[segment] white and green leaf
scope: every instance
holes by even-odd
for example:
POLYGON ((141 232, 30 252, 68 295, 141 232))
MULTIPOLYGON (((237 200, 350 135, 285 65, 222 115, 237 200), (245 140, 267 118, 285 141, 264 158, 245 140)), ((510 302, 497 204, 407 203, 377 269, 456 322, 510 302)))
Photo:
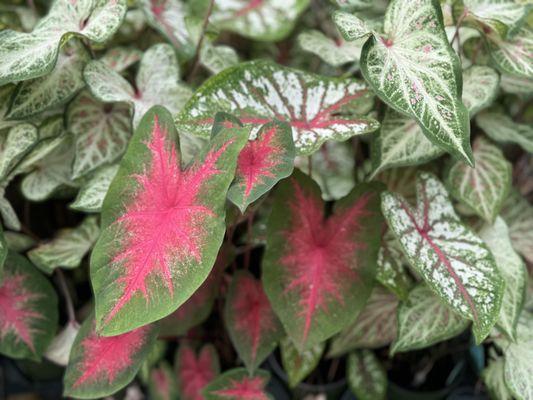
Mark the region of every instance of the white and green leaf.
POLYGON ((495 70, 489 67, 474 65, 463 71, 463 82, 462 101, 469 113, 471 119, 478 111, 491 105, 495 98, 498 92, 499 82, 499 75, 495 70))
POLYGON ((363 38, 370 35, 374 33, 366 24, 363 20, 356 15, 348 12, 339 10, 334 12, 332 16, 334 22, 339 31, 345 40, 352 41, 363 38))
POLYGON ((286 372, 289 385, 291 388, 296 386, 312 372, 317 367, 325 348, 325 342, 318 343, 315 345, 301 352, 288 337, 280 342, 280 350, 282 363, 284 372, 286 372))
POLYGON ((488 366, 483 370, 482 375, 483 380, 492 398, 499 400, 512 400, 512 395, 505 383, 504 370, 505 361, 504 358, 498 358, 498 359, 489 361, 488 366))
POLYGON ((508 226, 512 244, 514 249, 524 257, 529 263, 533 263, 533 246, 530 245, 533 243, 533 207, 516 189, 512 189, 502 209, 501 214, 508 226))
POLYGON ((490 34, 485 36, 487 45, 492 59, 497 67, 501 72, 528 78, 533 78, 533 64, 531 61, 531 55, 533 51, 533 29, 525 24, 517 34, 505 40, 496 34, 490 34))
POLYGON ((113 164, 104 166, 98 169, 80 189, 73 203, 70 204, 70 208, 80 211, 89 212, 100 212, 107 191, 118 170, 119 164, 113 164))
POLYGON ((387 380, 386 371, 378 359, 372 351, 367 349, 355 351, 349 355, 347 361, 347 374, 346 376, 349 388, 360 400, 382 400, 386 399, 387 380))
POLYGON ((339 67, 345 64, 350 63, 358 64, 362 48, 362 43, 346 41, 341 39, 333 39, 328 37, 320 31, 316 30, 308 30, 299 34, 297 40, 300 47, 307 52, 314 54, 328 64, 335 67, 339 67))
POLYGON ((38 131, 35 126, 27 123, 23 123, 13 127, 8 131, 0 132, 0 180, 6 179, 13 170, 17 164, 31 149, 39 139, 38 131))
POLYGON ((524 311, 521 317, 517 330, 517 343, 510 343, 508 347, 504 349, 505 359, 504 376, 508 388, 516 399, 521 400, 529 400, 533 398, 533 314, 524 311))
POLYGON ((476 117, 476 123, 490 138, 497 142, 501 142, 505 143, 509 142, 517 144, 527 151, 533 154, 533 127, 528 124, 521 124, 516 122, 510 117, 498 110, 494 109, 489 109, 479 113, 476 117))
POLYGON ((134 64, 141 60, 142 55, 143 55, 142 51, 134 47, 127 47, 119 46, 110 49, 99 59, 110 68, 119 73, 124 71, 134 64))
POLYGON ((226 69, 234 66, 239 63, 239 57, 236 51, 232 47, 224 45, 215 45, 205 40, 200 51, 200 61, 203 66, 213 74, 217 74, 226 69))

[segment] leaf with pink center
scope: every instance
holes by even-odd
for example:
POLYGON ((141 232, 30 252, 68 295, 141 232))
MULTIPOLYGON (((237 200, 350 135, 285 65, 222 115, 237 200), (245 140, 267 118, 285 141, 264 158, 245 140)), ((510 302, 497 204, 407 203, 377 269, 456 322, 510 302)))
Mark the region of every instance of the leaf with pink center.
POLYGON ((24 257, 13 252, 9 252, 5 261, 3 276, 0 286, 0 353, 13 358, 29 358, 35 360, 39 360, 53 338, 57 327, 58 318, 57 303, 57 296, 53 288, 45 277, 24 257))
POLYGON ((176 380, 174 373, 171 368, 167 363, 162 363, 160 366, 151 370, 149 378, 149 389, 150 399, 157 400, 171 400, 178 399, 178 394, 176 380))
POLYGON ((373 183, 359 185, 345 197, 337 202, 331 215, 325 214, 325 206, 318 187, 311 179, 297 171, 294 175, 279 186, 271 215, 268 224, 267 243, 263 263, 263 285, 274 310, 280 319, 287 333, 301 351, 327 339, 353 322, 364 305, 372 289, 382 224, 382 219, 379 208, 379 195, 382 185, 373 183))
POLYGON ((136 375, 142 363, 149 353, 156 340, 157 330, 154 325, 147 325, 118 336, 106 337, 99 335, 96 331, 95 316, 91 315, 82 325, 72 347, 64 378, 64 396, 86 399, 98 398, 110 395, 125 387, 136 375))
POLYGON ((214 264, 225 230, 225 199, 228 188, 233 178, 239 152, 245 143, 250 131, 241 127, 238 121, 228 116, 217 117, 211 140, 203 151, 184 169, 180 164, 178 138, 170 113, 161 107, 154 107, 144 117, 134 135, 104 201, 102 213, 102 233, 93 251, 91 261, 91 279, 95 295, 97 327, 101 335, 117 335, 160 319, 172 313, 190 297, 206 279, 214 264))
POLYGON ((289 124, 278 122, 272 122, 261 127, 255 139, 249 140, 239 155, 235 179, 228 192, 228 197, 243 213, 250 204, 266 193, 280 180, 290 175, 294 166, 295 149, 289 124))
POLYGON ((182 344, 179 349, 176 357, 175 368, 177 377, 179 394, 183 400, 205 400, 202 392, 205 387, 219 374, 220 370, 218 355, 215 348, 211 345, 204 345, 198 354, 188 345, 182 344))
POLYGON ((270 378, 269 372, 261 370, 256 371, 254 375, 250 375, 245 368, 237 368, 225 372, 207 386, 204 391, 204 400, 269 400, 273 398, 266 393, 265 388, 270 378))
POLYGON ((252 373, 277 346, 279 340, 284 336, 284 332, 278 319, 274 313, 260 281, 256 279, 247 271, 241 271, 234 276, 229 289, 225 305, 224 316, 227 329, 234 347, 250 373, 252 373))

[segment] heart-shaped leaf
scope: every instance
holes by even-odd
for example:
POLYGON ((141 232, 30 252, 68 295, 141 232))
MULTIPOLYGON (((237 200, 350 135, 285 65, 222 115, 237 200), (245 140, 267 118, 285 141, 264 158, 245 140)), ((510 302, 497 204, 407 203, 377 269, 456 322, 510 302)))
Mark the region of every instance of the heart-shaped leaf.
POLYGON ((106 337, 99 335, 96 331, 96 324, 92 314, 83 323, 73 345, 64 379, 64 395, 82 399, 93 399, 107 396, 116 392, 125 386, 133 379, 155 342, 157 331, 153 325, 147 325, 118 336, 106 337))
POLYGON ((524 25, 517 34, 507 39, 502 39, 499 35, 494 33, 485 35, 487 45, 489 49, 491 57, 498 69, 502 72, 529 78, 533 78, 533 63, 531 63, 531 55, 533 51, 533 29, 527 25, 524 25))
POLYGON ((207 385, 219 374, 220 370, 218 355, 215 348, 211 345, 204 345, 197 356, 192 348, 187 345, 182 344, 177 352, 175 365, 179 394, 183 400, 203 400, 202 392, 207 385))
POLYGON ((259 370, 251 377, 244 368, 235 368, 227 371, 218 377, 203 390, 205 400, 241 400, 245 399, 256 400, 271 400, 271 397, 265 392, 265 387, 271 377, 267 371, 259 370))
POLYGON ((348 356, 347 363, 347 380, 350 390, 356 395, 358 399, 365 400, 378 400, 386 398, 387 380, 385 369, 371 350, 360 350, 352 353, 348 356))
POLYGON ((263 282, 265 290, 274 310, 279 317, 287 333, 301 351, 327 339, 347 326, 356 318, 370 294, 375 273, 375 266, 382 224, 378 208, 380 185, 362 183, 347 196, 338 202, 332 215, 326 219, 324 215, 324 205, 318 187, 310 178, 296 171, 292 177, 281 184, 276 193, 276 198, 268 223, 268 233, 266 249, 263 261, 263 282))
POLYGON ((161 107, 154 107, 144 116, 129 145, 118 172, 105 197, 102 213, 102 233, 91 256, 91 279, 95 296, 97 325, 104 335, 119 334, 162 318, 174 311, 190 297, 207 277, 213 265, 224 234, 224 207, 227 190, 233 178, 238 155, 249 134, 249 130, 240 127, 239 122, 228 117, 215 123, 213 139, 202 153, 186 169, 182 169, 177 148, 177 133, 169 113, 161 107))
POLYGON ((248 141, 239 155, 235 179, 228 192, 228 197, 243 213, 249 205, 271 189, 278 181, 288 176, 292 173, 294 163, 295 151, 290 125, 283 123, 275 122, 264 125, 260 128, 255 139, 248 141))
POLYGON ((417 183, 417 205, 415 209, 401 196, 388 192, 382 193, 382 210, 390 228, 402 246, 403 251, 409 262, 437 295, 454 310, 464 317, 473 321, 473 331, 478 344, 488 335, 498 318, 503 294, 504 283, 491 253, 481 239, 461 223, 452 206, 445 188, 432 174, 420 172, 417 183))
POLYGON ((245 271, 241 271, 234 275, 227 294, 224 315, 227 329, 231 340, 240 357, 251 374, 276 347, 284 333, 280 323, 272 309, 260 281, 255 279, 251 274, 245 271))
POLYGON ((115 165, 104 166, 97 171, 80 189, 74 202, 69 206, 73 209, 90 213, 91 212, 100 212, 107 191, 118 170, 119 166, 115 164, 115 165))
POLYGON ((234 113, 245 124, 250 124, 257 127, 277 119, 291 124, 294 143, 298 154, 310 154, 316 151, 324 141, 332 139, 342 141, 352 136, 374 131, 380 126, 374 119, 359 117, 371 109, 373 96, 363 82, 352 79, 328 78, 289 68, 279 66, 268 61, 251 61, 228 69, 206 81, 191 98, 176 119, 177 125, 185 131, 204 137, 208 137, 213 120, 213 113, 219 111, 234 113))
POLYGON ((425 348, 442 341, 447 340, 458 335, 468 327, 469 321, 463 318, 442 302, 433 293, 426 285, 420 284, 411 291, 406 301, 401 304, 398 310, 398 335, 391 349, 391 353, 410 351, 417 349, 425 348))
POLYGON ((511 118, 502 112, 494 109, 489 109, 480 113, 476 117, 476 123, 490 138, 497 142, 509 142, 517 144, 530 153, 533 153, 533 127, 530 125, 517 123, 511 118))
POLYGON ((499 82, 499 75, 494 69, 484 66, 474 65, 463 71, 463 83, 462 100, 469 113, 471 119, 478 111, 491 105, 495 98, 498 92, 499 82))
POLYGON ((512 166, 506 159, 500 149, 481 136, 474 141, 473 151, 476 167, 472 168, 460 162, 456 162, 450 167, 446 181, 446 185, 451 195, 461 203, 471 208, 486 221, 491 222, 496 218, 509 192, 512 178, 512 166))
POLYGON ((0 285, 0 353, 13 358, 29 358, 38 361, 53 338, 57 327, 58 315, 57 296, 55 291, 47 279, 43 277, 27 259, 11 251, 5 260, 3 275, 0 285))
POLYGON ((124 71, 134 64, 141 60, 143 52, 134 47, 115 47, 108 50, 100 59, 100 60, 110 68, 119 73, 124 71))
POLYGON ((503 207, 501 214, 508 226, 512 244, 515 250, 523 256, 529 263, 533 263, 533 249, 531 245, 533 238, 533 206, 515 189, 513 189, 503 207))
POLYGON ((460 100, 461 88, 461 73, 459 59, 448 42, 443 26, 440 6, 431 0, 423 0, 415 2, 408 2, 393 0, 389 5, 385 16, 384 29, 385 35, 372 35, 364 45, 361 57, 361 67, 363 75, 381 99, 398 111, 415 119, 431 142, 469 164, 473 162, 469 139, 470 135, 467 110, 460 100))
POLYGON ((47 74, 53 69, 58 57, 59 45, 64 38, 73 35, 80 36, 96 43, 102 43, 108 40, 119 27, 126 12, 126 0, 79 0, 75 1, 65 0, 58 0, 53 3, 47 16, 42 19, 31 33, 25 33, 8 30, 0 31, 0 58, 2 62, 0 66, 0 85, 10 82, 36 78, 47 74))
POLYGON ((317 366, 321 358, 325 348, 325 342, 318 343, 314 346, 301 352, 297 348, 288 337, 280 342, 280 350, 283 368, 283 370, 287 375, 288 383, 291 388, 295 387, 313 371, 317 366))
POLYGON ((350 63, 358 64, 362 48, 362 44, 360 43, 345 41, 339 38, 335 39, 331 39, 318 30, 309 30, 298 35, 298 43, 303 50, 315 54, 328 64, 337 67, 350 63))

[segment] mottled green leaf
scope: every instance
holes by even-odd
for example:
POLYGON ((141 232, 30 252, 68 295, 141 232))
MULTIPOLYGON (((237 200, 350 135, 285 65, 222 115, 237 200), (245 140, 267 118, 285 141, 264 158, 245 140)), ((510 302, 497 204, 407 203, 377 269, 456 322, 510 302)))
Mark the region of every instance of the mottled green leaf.
POLYGON ((325 348, 325 342, 318 343, 314 346, 301 352, 297 348, 288 337, 280 342, 280 350, 283 369, 287 376, 288 382, 290 387, 295 387, 313 371, 317 367, 325 348))
POLYGON ((498 92, 499 80, 499 75, 495 70, 489 67, 474 65, 463 71, 463 83, 462 100, 469 113, 471 119, 478 111, 491 105, 495 98, 498 92))
POLYGON ((200 61, 204 67, 208 69, 212 74, 217 74, 226 69, 235 66, 239 63, 239 57, 236 51, 232 47, 224 45, 214 45, 206 41, 202 46, 200 53, 200 61))
POLYGON ((504 376, 508 389, 512 392, 514 397, 519 400, 529 400, 533 398, 533 314, 527 312, 523 312, 517 330, 517 343, 510 343, 508 347, 504 349, 505 359, 504 376))
POLYGON ((7 231, 3 234, 8 248, 13 251, 18 253, 22 253, 29 249, 35 245, 35 240, 29 236, 25 234, 11 231, 7 231))
POLYGON ((406 263, 399 243, 388 229, 382 239, 382 243, 378 254, 376 280, 392 292, 396 294, 402 300, 406 299, 413 283, 405 267, 406 263))
POLYGON ((533 51, 533 29, 526 25, 524 25, 517 34, 507 39, 503 39, 498 35, 493 33, 485 36, 491 57, 497 67, 501 72, 528 78, 533 78, 533 64, 531 61, 531 55, 533 51))
POLYGON ((353 42, 330 38, 320 31, 316 30, 309 30, 298 35, 298 43, 303 50, 314 54, 322 59, 326 63, 335 67, 338 67, 348 63, 352 63, 357 64, 359 61, 362 47, 362 43, 353 42))
POLYGON ((141 60, 143 53, 138 49, 134 47, 119 47, 110 48, 100 59, 100 61, 107 65, 110 68, 117 72, 123 72, 131 66, 141 60))
POLYGON ((373 34, 372 30, 368 27, 362 19, 355 15, 344 11, 335 11, 332 16, 334 22, 345 40, 349 41, 353 41, 364 37, 373 34))
POLYGON ((267 371, 261 370, 256 371, 254 375, 249 375, 245 368, 236 368, 227 371, 220 375, 207 385, 203 391, 203 398, 206 400, 241 400, 245 399, 256 400, 273 400, 271 396, 266 393, 265 388, 270 378, 270 374, 267 371))
POLYGON ((529 124, 523 124, 515 122, 512 118, 506 115, 502 112, 494 109, 489 109, 479 113, 476 117, 476 123, 492 140, 499 142, 509 142, 518 144, 525 150, 533 154, 533 127, 529 124))
POLYGON ((498 359, 489 361, 488 366, 483 370, 482 375, 483 380, 491 396, 491 399, 498 400, 512 400, 512 395, 506 385, 504 375, 504 368, 505 362, 504 358, 498 358, 498 359))
POLYGON ((347 380, 350 390, 361 400, 382 400, 386 399, 387 379, 385 369, 371 350, 358 350, 349 355, 347 361, 347 380))
POLYGON ((517 94, 523 96, 531 96, 533 92, 533 78, 522 77, 508 74, 505 73, 501 75, 500 85, 503 90, 508 93, 517 94))
POLYGON ((0 180, 6 179, 13 170, 17 164, 31 149, 39 139, 38 131, 36 127, 27 123, 23 123, 13 127, 8 131, 0 132, 0 180))
POLYGON ((115 165, 104 166, 96 171, 94 175, 81 187, 73 203, 69 204, 71 208, 79 211, 90 212, 100 212, 104 199, 109 187, 117 172, 119 167, 116 163, 115 165))
POLYGON ((533 248, 530 243, 533 243, 533 206, 515 189, 513 189, 504 204, 501 214, 508 226, 512 244, 515 250, 523 256, 529 263, 533 263, 533 248))

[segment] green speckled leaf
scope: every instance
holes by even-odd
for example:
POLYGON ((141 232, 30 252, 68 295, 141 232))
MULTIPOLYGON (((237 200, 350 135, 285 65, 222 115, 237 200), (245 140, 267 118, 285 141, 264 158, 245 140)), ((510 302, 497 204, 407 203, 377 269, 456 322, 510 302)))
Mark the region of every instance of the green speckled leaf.
POLYGON ((504 370, 505 361, 504 358, 498 358, 498 359, 489 361, 488 366, 483 370, 482 375, 483 380, 491 396, 491 399, 498 400, 512 400, 512 395, 505 383, 504 370))
POLYGON ((373 34, 371 30, 365 23, 362 19, 355 15, 344 11, 337 11, 333 13, 332 17, 335 24, 345 40, 349 41, 353 41, 364 37, 373 34))
POLYGON ((529 400, 533 398, 533 326, 533 314, 527 312, 523 312, 517 328, 517 343, 510 343, 508 347, 504 349, 505 359, 504 375, 507 386, 517 400, 529 400))
POLYGON ((396 294, 400 299, 405 300, 413 284, 412 279, 405 268, 406 262, 398 242, 388 229, 382 239, 382 244, 378 254, 376 280, 392 292, 396 294))
POLYGON ((316 30, 309 30, 298 35, 298 43, 303 50, 314 54, 322 59, 326 63, 335 67, 338 67, 348 63, 358 64, 360 57, 362 47, 362 43, 345 41, 341 39, 333 39, 328 37, 320 31, 316 30))
POLYGON ((235 66, 239 63, 239 57, 236 51, 232 47, 224 45, 214 45, 206 41, 202 46, 200 53, 200 61, 204 67, 214 74, 216 74, 228 68, 235 66))
POLYGON ((100 212, 104 199, 108 189, 118 170, 119 166, 116 164, 113 165, 105 166, 97 170, 93 176, 81 187, 74 201, 70 206, 73 209, 86 212, 100 212))
POLYGON ((347 380, 350 390, 361 400, 382 400, 386 399, 387 380, 386 371, 377 358, 371 350, 359 350, 349 354, 347 362, 347 380))
POLYGON ((469 113, 471 119, 478 111, 491 105, 495 98, 498 92, 499 82, 499 75, 495 70, 489 67, 475 65, 463 71, 463 83, 462 100, 469 113))
POLYGON ((515 123, 512 118, 497 110, 493 109, 489 109, 479 113, 476 117, 476 123, 492 140, 499 142, 509 142, 517 144, 530 153, 533 153, 533 126, 526 124, 515 123))
POLYGON ((3 180, 7 178, 21 159, 28 153, 38 140, 39 137, 38 132, 36 127, 27 123, 23 123, 13 127, 8 131, 0 132, 0 180, 3 180))
POLYGON ((280 350, 282 363, 284 372, 287 374, 288 382, 290 387, 295 387, 315 369, 319 362, 324 351, 326 342, 317 343, 316 345, 302 352, 301 353, 288 337, 280 342, 280 350))
POLYGON ((123 72, 131 66, 141 60, 143 53, 142 51, 134 47, 126 47, 119 46, 110 49, 99 59, 110 68, 117 72, 123 72))
POLYGON ((526 97, 531 96, 533 92, 533 78, 530 78, 512 75, 505 73, 503 73, 500 80, 500 86, 505 92, 515 94, 526 97))
POLYGON ((524 25, 517 34, 512 37, 507 39, 502 39, 498 34, 490 34, 485 36, 491 57, 497 67, 501 72, 528 78, 533 78, 533 64, 531 61, 531 55, 533 51, 533 28, 524 25))
POLYGON ((513 189, 507 199, 501 212, 501 215, 507 224, 509 229, 512 244, 515 250, 523 256, 529 263, 533 263, 533 246, 530 245, 533 243, 533 206, 515 189, 513 189))

